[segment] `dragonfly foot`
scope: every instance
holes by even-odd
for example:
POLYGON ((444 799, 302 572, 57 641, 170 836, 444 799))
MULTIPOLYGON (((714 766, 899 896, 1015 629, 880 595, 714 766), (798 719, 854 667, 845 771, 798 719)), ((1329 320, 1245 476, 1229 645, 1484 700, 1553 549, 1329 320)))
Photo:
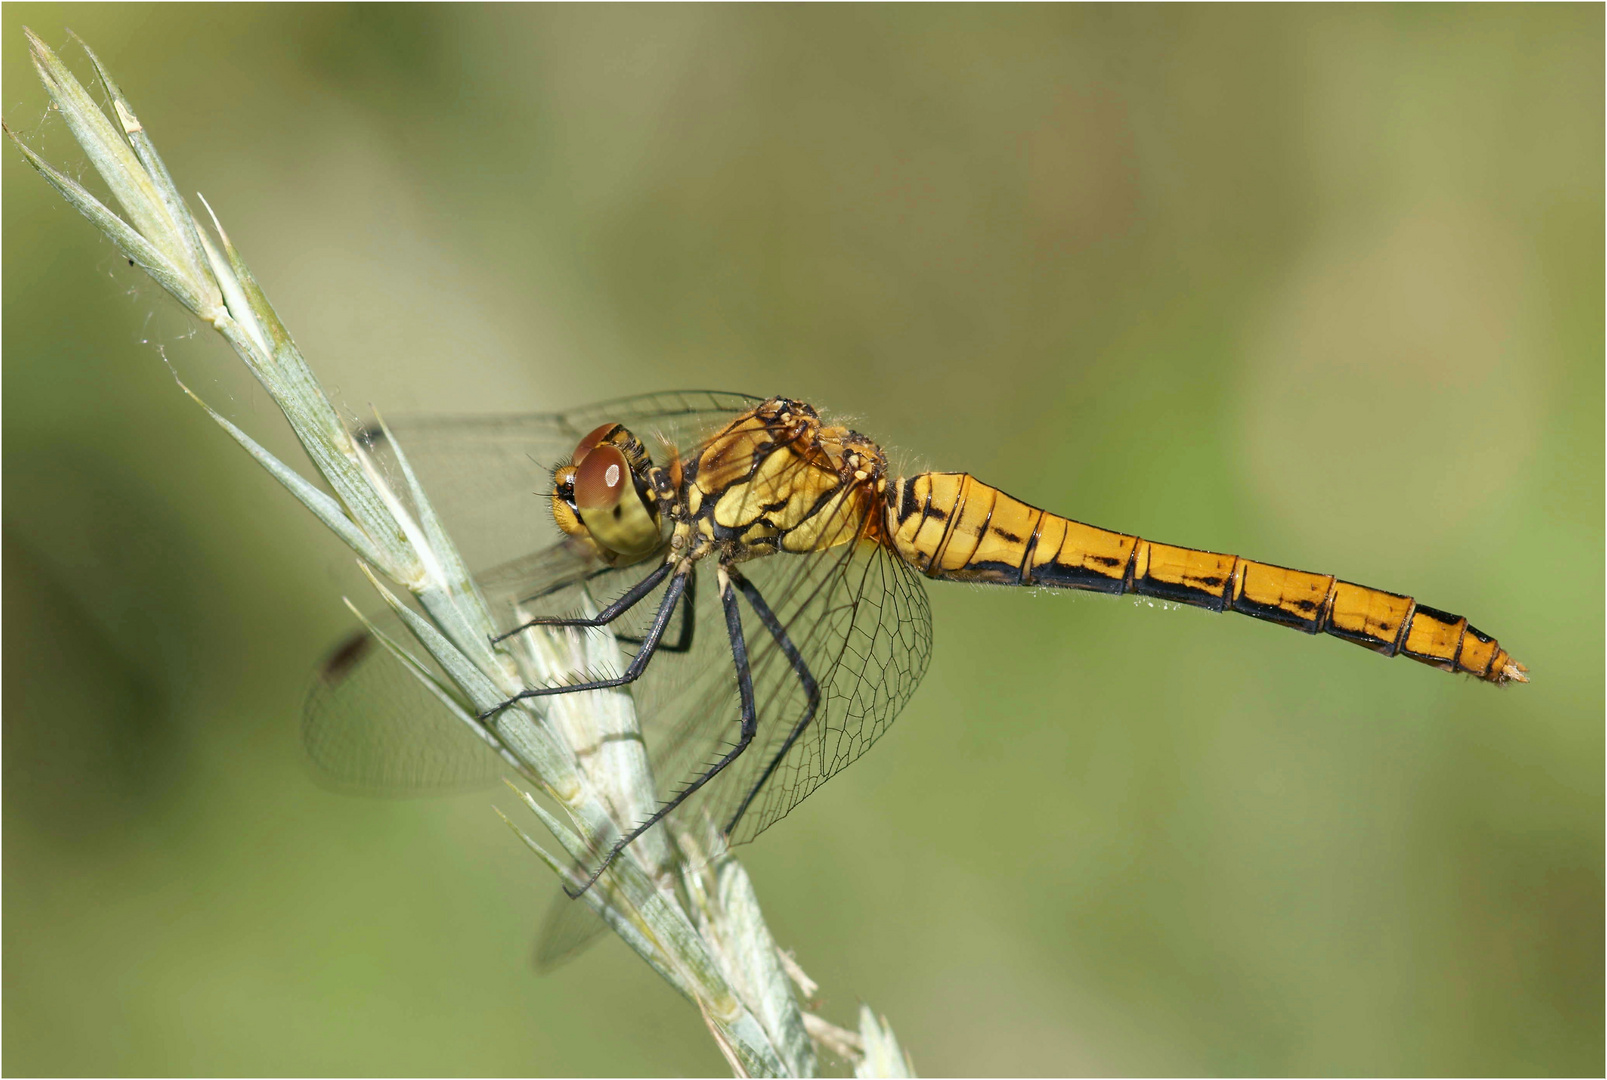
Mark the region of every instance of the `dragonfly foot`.
POLYGON ((511 698, 488 710, 476 715, 476 720, 482 723, 487 722, 495 717, 516 703, 520 698, 511 698))

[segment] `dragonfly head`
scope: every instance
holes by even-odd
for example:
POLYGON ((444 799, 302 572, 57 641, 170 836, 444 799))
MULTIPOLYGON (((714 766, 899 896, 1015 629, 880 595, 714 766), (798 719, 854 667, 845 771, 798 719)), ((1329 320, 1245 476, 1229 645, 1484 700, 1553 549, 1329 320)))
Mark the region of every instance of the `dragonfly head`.
POLYGON ((638 440, 620 424, 604 424, 581 439, 569 463, 554 470, 553 512, 559 528, 569 535, 590 539, 608 556, 640 557, 654 551, 662 542, 658 509, 648 474, 653 464, 638 440))

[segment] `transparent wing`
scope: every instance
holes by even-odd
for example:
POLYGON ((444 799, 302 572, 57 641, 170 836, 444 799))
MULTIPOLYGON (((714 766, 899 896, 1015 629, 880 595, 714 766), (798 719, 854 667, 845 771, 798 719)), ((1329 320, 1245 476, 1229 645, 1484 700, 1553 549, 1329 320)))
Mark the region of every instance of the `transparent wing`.
POLYGON ((803 716, 808 699, 794 664, 770 635, 757 626, 748 636, 763 642, 754 670, 755 693, 763 703, 759 734, 731 784, 713 794, 714 815, 733 843, 746 843, 783 816, 836 773, 858 758, 883 734, 913 694, 926 669, 931 649, 931 620, 925 588, 918 574, 884 547, 864 540, 804 558, 817 564, 793 570, 756 564, 748 575, 772 607, 820 687, 819 715, 799 732, 794 721, 803 716))
MULTIPOLYGON (((552 467, 568 460, 580 437, 606 422, 624 423, 644 444, 658 464, 665 465, 673 452, 690 448, 760 400, 747 395, 714 391, 677 391, 624 398, 564 412, 521 415, 401 418, 387 424, 472 573, 500 565, 561 540, 546 499, 552 467)), ((395 474, 390 448, 377 426, 361 433, 385 471, 395 474)))
POLYGON ((543 918, 532 959, 538 973, 545 974, 554 971, 587 949, 608 926, 588 903, 572 899, 560 889, 553 898, 543 918))
MULTIPOLYGON (((321 783, 336 789, 386 795, 463 792, 486 786, 503 774, 505 763, 480 739, 464 728, 463 723, 366 629, 353 634, 330 654, 317 674, 303 707, 302 732, 305 749, 321 783)), ((399 618, 390 615, 375 624, 393 641, 406 644, 410 638, 399 618)))
MULTIPOLYGON (((758 400, 738 393, 694 391, 643 395, 559 413, 498 417, 403 418, 388 426, 506 630, 516 624, 513 603, 542 597, 562 615, 579 612, 590 595, 611 599, 646 571, 638 567, 617 572, 595 560, 587 548, 558 534, 543 492, 551 465, 567 459, 580 436, 609 421, 627 424, 662 464, 671 451, 692 446, 758 400)), ((336 788, 395 795, 454 792, 486 785, 502 774, 502 763, 393 657, 366 633, 359 632, 338 645, 321 667, 303 708, 303 741, 322 781, 336 788)), ((377 428, 362 434, 381 468, 396 473, 394 452, 377 428)), ((375 620, 398 643, 412 640, 388 612, 375 620)))
MULTIPOLYGON (((752 839, 866 750, 896 717, 926 671, 932 632, 923 584, 913 570, 874 541, 865 509, 840 506, 820 525, 821 547, 810 555, 774 554, 739 564, 780 631, 774 633, 749 598, 739 600, 758 712, 758 730, 748 750, 677 812, 705 813, 737 843, 752 839)), ((757 400, 740 395, 699 393, 655 395, 559 414, 515 418, 400 421, 391 429, 475 573, 501 627, 510 628, 532 615, 570 615, 603 607, 654 568, 651 563, 616 569, 597 564, 581 547, 558 540, 543 499, 544 469, 567 457, 582 434, 608 421, 627 424, 662 463, 665 447, 686 451, 757 400), (536 537, 552 541, 530 552, 536 537)), ((375 650, 329 666, 308 701, 308 751, 342 785, 384 790, 452 789, 495 777, 502 767, 424 691, 385 694, 414 682, 387 655, 375 650), (364 717, 394 734, 414 731, 417 716, 441 721, 395 739, 373 734, 364 717)), ((693 568, 695 584, 642 678, 631 687, 661 801, 680 791, 734 744, 741 726, 736 674, 711 557, 693 568)), ((549 968, 583 947, 601 924, 571 911, 549 919, 537 963, 549 968)), ((612 626, 627 660, 663 598, 662 586, 612 626)), ((385 460, 384 440, 375 440, 376 457, 385 460)))
MULTIPOLYGON (((461 792, 488 785, 504 774, 505 764, 367 630, 358 630, 336 647, 319 668, 302 708, 302 741, 321 781, 336 789, 396 796, 461 792)), ((536 595, 565 615, 581 613, 592 596, 592 610, 623 591, 651 569, 651 565, 616 569, 600 564, 582 546, 559 543, 484 573, 479 579, 500 629, 511 629, 519 620, 517 603, 536 595)), ((414 643, 410 633, 396 615, 388 612, 372 619, 379 631, 408 650, 446 684, 445 676, 414 643)))
MULTIPOLYGON (((865 751, 884 732, 913 693, 930 659, 931 623, 924 587, 914 570, 866 537, 806 555, 778 554, 743 563, 739 568, 774 615, 793 656, 744 597, 739 599, 758 715, 757 732, 747 751, 684 805, 681 813, 699 806, 735 844, 751 840, 865 751)), ((740 730, 740 706, 733 658, 710 567, 705 568, 708 588, 699 591, 700 656, 694 668, 666 665, 665 677, 647 679, 637 694, 638 709, 662 796, 667 797, 686 785, 735 744, 740 730)), ((859 538, 865 523, 844 518, 834 528, 859 538)))

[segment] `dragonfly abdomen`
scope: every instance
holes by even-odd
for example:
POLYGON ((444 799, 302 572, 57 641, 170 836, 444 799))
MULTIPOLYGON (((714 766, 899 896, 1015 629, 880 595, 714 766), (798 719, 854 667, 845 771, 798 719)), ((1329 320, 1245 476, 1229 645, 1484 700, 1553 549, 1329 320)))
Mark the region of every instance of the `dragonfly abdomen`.
POLYGON ((1236 556, 1166 545, 1072 521, 1033 507, 964 473, 928 473, 896 481, 889 490, 887 535, 898 554, 929 577, 1001 584, 1071 588, 1115 594, 1131 593, 1218 611, 1231 611, 1313 634, 1326 633, 1388 656, 1400 654, 1447 671, 1460 671, 1494 683, 1525 679, 1523 666, 1463 617, 1415 603, 1414 598, 1341 581, 1334 577, 1256 562, 1236 556))

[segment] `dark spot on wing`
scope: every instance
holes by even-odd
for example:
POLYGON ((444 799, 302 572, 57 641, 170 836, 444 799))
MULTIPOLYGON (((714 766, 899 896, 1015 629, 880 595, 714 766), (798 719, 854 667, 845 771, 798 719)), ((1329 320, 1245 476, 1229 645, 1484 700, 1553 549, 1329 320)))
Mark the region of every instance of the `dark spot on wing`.
POLYGON ((376 642, 372 636, 366 629, 355 633, 334 650, 326 659, 320 669, 320 678, 327 683, 335 683, 341 680, 359 663, 365 658, 376 642))

